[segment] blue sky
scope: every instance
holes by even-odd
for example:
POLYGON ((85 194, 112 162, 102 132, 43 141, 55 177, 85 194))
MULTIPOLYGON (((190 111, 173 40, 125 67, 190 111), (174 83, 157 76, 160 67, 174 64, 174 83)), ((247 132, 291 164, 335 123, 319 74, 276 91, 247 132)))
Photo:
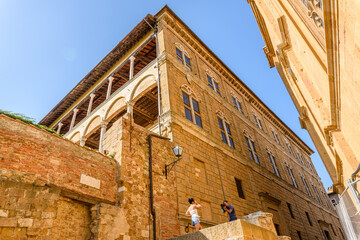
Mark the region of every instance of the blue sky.
MULTIPOLYGON (((264 43, 250 7, 246 0, 217 1, 201 0, 187 0, 157 1, 139 0, 134 1, 114 0, 95 1, 91 0, 65 0, 59 1, 51 0, 0 0, 0 78, 1 84, 0 109, 24 114, 39 121, 138 23, 144 18, 147 13, 154 14, 166 4, 185 22, 230 69, 235 73, 297 134, 313 149, 316 150, 307 132, 300 128, 298 114, 282 81, 275 68, 270 69, 262 49, 264 43)), ((326 187, 333 185, 318 154, 316 153, 311 156, 315 166, 326 187)))

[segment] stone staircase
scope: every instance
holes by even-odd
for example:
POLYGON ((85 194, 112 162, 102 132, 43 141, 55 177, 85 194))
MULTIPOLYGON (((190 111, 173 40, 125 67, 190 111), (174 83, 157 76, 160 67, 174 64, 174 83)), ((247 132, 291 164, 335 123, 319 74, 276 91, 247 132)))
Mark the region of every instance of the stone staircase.
POLYGON ((272 214, 259 211, 243 217, 235 221, 224 223, 195 232, 183 235, 173 238, 168 240, 258 240, 262 239, 269 240, 289 240, 292 238, 285 236, 277 236, 275 228, 272 219, 272 214))

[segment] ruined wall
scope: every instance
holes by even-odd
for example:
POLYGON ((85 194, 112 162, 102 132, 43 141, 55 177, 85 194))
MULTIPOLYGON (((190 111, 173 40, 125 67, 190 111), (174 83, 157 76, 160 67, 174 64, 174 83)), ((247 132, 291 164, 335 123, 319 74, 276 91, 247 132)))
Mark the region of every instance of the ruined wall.
MULTIPOLYGON (((131 239, 140 239, 147 238, 153 234, 152 227, 152 218, 150 217, 149 206, 149 159, 148 136, 151 132, 137 125, 130 125, 127 119, 121 117, 109 130, 108 138, 121 140, 121 150, 114 148, 114 146, 120 146, 116 141, 107 146, 118 154, 121 153, 121 168, 120 177, 121 185, 119 190, 121 206, 123 210, 124 224, 124 240, 131 236, 131 239)), ((157 236, 160 239, 165 239, 179 235, 180 231, 177 216, 178 216, 176 186, 173 171, 166 180, 163 172, 165 163, 169 163, 175 160, 172 150, 172 145, 169 141, 158 139, 153 136, 152 143, 154 200, 154 205, 156 214, 157 236)))
POLYGON ((88 239, 95 236, 97 228, 91 229, 93 218, 91 214, 91 207, 106 203, 115 204, 117 197, 117 188, 116 176, 118 167, 115 161, 96 152, 85 148, 28 124, 0 115, 0 239, 88 239))

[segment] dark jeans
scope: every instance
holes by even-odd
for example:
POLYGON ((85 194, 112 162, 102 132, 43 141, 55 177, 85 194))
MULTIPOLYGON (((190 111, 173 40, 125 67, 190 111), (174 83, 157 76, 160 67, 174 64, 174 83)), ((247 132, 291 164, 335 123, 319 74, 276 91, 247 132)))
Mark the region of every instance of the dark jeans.
POLYGON ((233 221, 237 220, 237 217, 233 217, 235 218, 230 218, 229 220, 230 222, 233 221))

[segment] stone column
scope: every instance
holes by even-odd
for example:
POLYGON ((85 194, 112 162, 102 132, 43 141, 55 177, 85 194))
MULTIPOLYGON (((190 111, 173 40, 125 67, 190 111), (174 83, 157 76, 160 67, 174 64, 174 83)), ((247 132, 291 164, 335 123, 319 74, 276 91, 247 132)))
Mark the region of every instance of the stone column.
POLYGON ((84 146, 87 139, 87 137, 86 139, 83 135, 80 140, 80 145, 83 146, 84 146))
POLYGON ((92 110, 93 98, 94 100, 95 94, 93 93, 90 94, 90 99, 88 108, 87 112, 87 116, 89 116, 92 110))
POLYGON ((76 107, 73 111, 73 115, 70 127, 69 131, 73 129, 71 128, 73 128, 75 123, 76 117, 78 110, 76 107))
POLYGON ((60 134, 61 128, 63 125, 60 121, 60 123, 58 125, 57 133, 60 134))
POLYGON ((128 116, 132 117, 133 115, 133 109, 134 103, 132 101, 128 101, 126 102, 127 108, 127 116, 128 116))
POLYGON ((134 75, 134 62, 135 58, 136 57, 132 56, 130 58, 130 66, 129 79, 130 81, 133 77, 134 75))
POLYGON ((106 98, 107 100, 109 98, 111 94, 112 82, 114 78, 111 76, 108 78, 109 84, 108 82, 108 86, 106 98))
POLYGON ((101 123, 100 139, 99 144, 99 152, 102 153, 103 153, 103 141, 104 135, 106 131, 106 127, 108 123, 109 122, 107 122, 103 120, 101 123))

